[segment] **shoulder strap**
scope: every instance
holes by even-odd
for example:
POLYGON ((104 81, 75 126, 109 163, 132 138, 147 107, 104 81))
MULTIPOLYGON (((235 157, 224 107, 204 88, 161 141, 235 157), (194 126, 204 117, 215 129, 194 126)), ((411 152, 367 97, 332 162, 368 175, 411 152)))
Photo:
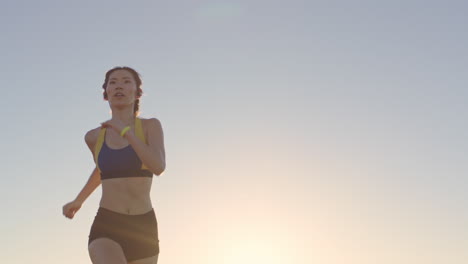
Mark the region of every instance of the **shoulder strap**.
POLYGON ((143 128, 141 119, 137 118, 135 120, 135 133, 138 138, 146 144, 147 144, 145 137, 143 128))
MULTIPOLYGON (((147 143, 144 132, 142 122, 143 121, 139 118, 135 118, 135 133, 138 138, 143 142, 146 144, 148 144, 147 143)), ((143 164, 142 165, 141 169, 144 170, 148 170, 148 167, 143 164)))
POLYGON ((103 144, 105 139, 105 136, 106 128, 101 128, 98 136, 97 141, 95 146, 94 155, 96 166, 99 170, 98 160, 98 157, 103 144))

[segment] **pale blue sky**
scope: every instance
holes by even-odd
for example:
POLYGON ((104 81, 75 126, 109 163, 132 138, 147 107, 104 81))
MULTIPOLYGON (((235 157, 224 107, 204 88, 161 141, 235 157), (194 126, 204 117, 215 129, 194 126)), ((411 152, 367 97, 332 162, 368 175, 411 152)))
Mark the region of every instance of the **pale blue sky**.
POLYGON ((300 1, 52 1, 41 1, 4 1, 0 10, 0 78, 4 85, 1 118, 5 124, 0 141, 3 150, 4 177, 0 197, 3 215, 1 227, 4 262, 12 263, 89 263, 86 247, 88 233, 99 202, 100 191, 95 192, 72 221, 61 216, 61 206, 75 197, 86 181, 94 165, 84 141, 84 133, 110 117, 107 103, 102 100, 101 87, 106 70, 118 65, 132 66, 142 74, 143 82, 142 117, 156 117, 161 120, 165 134, 168 170, 153 182, 152 196, 161 229, 161 264, 202 263, 251 263, 317 263, 321 264, 356 263, 460 264, 468 262, 468 196, 467 127, 468 107, 466 33, 468 4, 461 1, 300 1))

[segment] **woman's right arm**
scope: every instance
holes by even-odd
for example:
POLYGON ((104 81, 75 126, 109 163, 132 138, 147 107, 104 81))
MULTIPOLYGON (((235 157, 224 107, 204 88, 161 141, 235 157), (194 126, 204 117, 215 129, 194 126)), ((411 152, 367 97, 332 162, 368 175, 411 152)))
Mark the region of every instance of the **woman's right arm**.
POLYGON ((87 182, 75 199, 75 201, 79 202, 81 204, 85 203, 84 202, 94 191, 101 183, 100 174, 97 168, 94 168, 94 169, 89 178, 87 182))
MULTIPOLYGON (((95 167, 89 178, 87 182, 75 199, 71 202, 70 202, 63 206, 63 214, 68 218, 72 219, 75 214, 81 207, 84 202, 101 183, 100 173, 97 167, 95 167)), ((85 136, 85 140, 91 152, 94 153, 94 146, 97 140, 97 134, 99 131, 97 128, 88 132, 85 136)))

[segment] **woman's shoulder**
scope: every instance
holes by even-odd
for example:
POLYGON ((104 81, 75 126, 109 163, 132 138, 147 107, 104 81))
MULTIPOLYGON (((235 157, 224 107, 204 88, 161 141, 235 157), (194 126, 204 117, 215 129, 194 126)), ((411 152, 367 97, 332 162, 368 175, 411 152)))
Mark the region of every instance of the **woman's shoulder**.
POLYGON ((144 123, 142 124, 156 123, 160 123, 159 119, 154 117, 146 118, 140 118, 139 116, 139 119, 144 123))
POLYGON ((101 127, 97 127, 97 128, 92 129, 88 131, 85 135, 85 140, 89 147, 95 144, 99 135, 99 134, 101 127))
POLYGON ((159 120, 159 119, 153 117, 151 118, 140 118, 142 121, 143 129, 146 137, 147 137, 151 134, 156 134, 154 133, 160 134, 162 130, 162 126, 160 121, 159 120))

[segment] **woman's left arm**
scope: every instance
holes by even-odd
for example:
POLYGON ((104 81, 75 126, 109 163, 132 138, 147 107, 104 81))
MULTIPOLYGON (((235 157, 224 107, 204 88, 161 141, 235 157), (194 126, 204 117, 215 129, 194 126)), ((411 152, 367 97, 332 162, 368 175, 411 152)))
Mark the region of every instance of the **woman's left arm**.
MULTIPOLYGON (((141 122, 145 122, 147 128, 146 139, 148 143, 143 142, 137 137, 132 129, 126 132, 124 136, 132 147, 144 165, 153 173, 159 176, 165 169, 166 164, 165 159, 164 137, 162 128, 161 124, 159 120, 155 118, 152 118, 141 122)), ((105 127, 111 127, 119 133, 123 128, 121 124, 117 124, 110 120, 102 124, 105 127)))
POLYGON ((165 159, 164 137, 161 124, 159 120, 155 118, 151 118, 145 122, 147 126, 147 131, 146 138, 148 145, 141 141, 135 134, 133 130, 128 131, 124 136, 132 146, 137 155, 150 171, 159 176, 165 169, 166 164, 165 159))
POLYGON ((155 118, 151 118, 145 122, 147 126, 147 131, 146 138, 148 145, 141 141, 135 134, 133 130, 128 131, 124 136, 132 146, 134 150, 141 160, 146 166, 150 171, 159 176, 165 169, 166 164, 165 159, 164 137, 161 124, 159 120, 155 118))

